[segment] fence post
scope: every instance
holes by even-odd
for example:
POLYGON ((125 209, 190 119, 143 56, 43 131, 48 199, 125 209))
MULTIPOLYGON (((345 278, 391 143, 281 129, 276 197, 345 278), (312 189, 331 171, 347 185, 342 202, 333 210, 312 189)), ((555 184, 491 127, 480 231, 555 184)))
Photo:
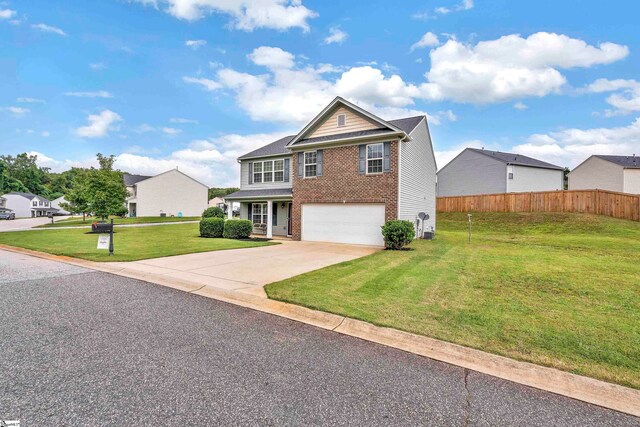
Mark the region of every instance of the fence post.
POLYGON ((595 213, 600 215, 603 210, 601 206, 601 202, 600 191, 601 190, 597 189, 595 191, 596 206, 595 213))

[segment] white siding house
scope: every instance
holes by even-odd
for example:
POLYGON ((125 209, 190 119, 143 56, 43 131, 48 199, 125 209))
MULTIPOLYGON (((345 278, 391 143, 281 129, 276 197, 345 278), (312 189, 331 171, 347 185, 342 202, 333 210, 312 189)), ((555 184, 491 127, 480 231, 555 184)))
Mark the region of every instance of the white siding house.
POLYGON ((54 213, 58 210, 51 207, 50 201, 43 197, 31 193, 17 192, 10 192, 2 196, 6 201, 6 208, 12 210, 17 218, 25 218, 46 216, 50 213, 54 213))
POLYGON ((518 154, 471 148, 467 148, 441 169, 437 172, 438 188, 438 197, 515 192, 532 192, 562 190, 564 186, 564 168, 542 161, 518 154))
POLYGON ((176 169, 174 169, 152 177, 129 175, 123 176, 130 196, 127 200, 127 207, 129 211, 129 216, 159 216, 163 215, 170 216, 200 216, 208 206, 208 187, 176 169))
POLYGON ((569 190, 596 189, 635 194, 640 194, 640 159, 634 155, 628 156, 593 155, 569 172, 569 190))

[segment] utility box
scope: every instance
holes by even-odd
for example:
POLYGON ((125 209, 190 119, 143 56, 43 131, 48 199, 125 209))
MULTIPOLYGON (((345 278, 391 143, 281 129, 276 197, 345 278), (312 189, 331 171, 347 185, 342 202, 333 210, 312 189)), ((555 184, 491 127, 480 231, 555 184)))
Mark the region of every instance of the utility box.
POLYGON ((423 239, 428 240, 433 240, 434 236, 434 232, 432 231, 428 231, 423 233, 423 239))

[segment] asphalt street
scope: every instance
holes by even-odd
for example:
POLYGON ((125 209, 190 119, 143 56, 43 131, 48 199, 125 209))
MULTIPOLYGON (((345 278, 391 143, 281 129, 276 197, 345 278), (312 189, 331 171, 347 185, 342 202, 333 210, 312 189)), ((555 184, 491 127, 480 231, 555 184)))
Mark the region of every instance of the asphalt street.
POLYGON ((96 426, 329 425, 517 426, 640 426, 640 419, 612 411, 304 324, 152 284, 0 250, 0 419, 19 419, 23 426, 96 426))

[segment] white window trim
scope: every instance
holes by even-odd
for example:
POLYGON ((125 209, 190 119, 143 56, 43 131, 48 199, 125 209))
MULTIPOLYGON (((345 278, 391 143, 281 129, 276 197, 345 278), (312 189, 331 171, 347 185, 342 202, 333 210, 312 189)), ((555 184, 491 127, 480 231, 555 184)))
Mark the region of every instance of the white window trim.
POLYGON ((384 143, 373 143, 371 144, 367 144, 365 148, 366 173, 368 175, 376 175, 383 174, 384 172, 384 143), (382 157, 380 158, 375 158, 369 159, 369 155, 368 157, 369 152, 368 148, 369 146, 373 146, 376 145, 381 145, 382 147, 382 157), (370 172, 369 169, 369 160, 381 160, 382 162, 382 170, 379 172, 370 172))
POLYGON ((254 227, 258 224, 267 224, 268 218, 268 203, 264 202, 260 202, 256 203, 252 203, 252 207, 251 220, 254 227), (261 205, 261 213, 259 214, 261 218, 261 221, 265 221, 263 222, 255 223, 254 220, 254 216, 256 216, 256 209, 255 209, 257 205, 261 205))
POLYGON ((317 177, 317 150, 312 150, 314 151, 307 151, 303 152, 303 174, 304 178, 313 178, 317 177), (307 176, 307 170, 306 166, 310 166, 315 164, 316 168, 316 174, 312 176, 307 176), (316 155, 316 161, 313 163, 307 163, 307 160, 306 153, 315 153, 316 155))
POLYGON ((275 159, 273 160, 269 160, 259 161, 253 162, 252 180, 254 184, 271 183, 277 183, 284 182, 285 170, 285 159, 275 159), (265 181, 265 163, 272 163, 271 171, 267 171, 266 173, 271 173, 273 178, 269 181, 265 181), (275 161, 282 161, 282 170, 275 170, 275 161), (275 180, 275 172, 282 172, 282 180, 275 180), (255 165, 260 163, 261 167, 261 171, 256 173, 255 169, 255 165), (261 178, 261 182, 256 182, 255 177, 258 173, 261 178))
POLYGON ((336 118, 336 123, 337 127, 345 127, 347 123, 347 118, 346 114, 338 114, 336 118), (341 125, 340 122, 340 117, 344 117, 344 124, 341 125))

